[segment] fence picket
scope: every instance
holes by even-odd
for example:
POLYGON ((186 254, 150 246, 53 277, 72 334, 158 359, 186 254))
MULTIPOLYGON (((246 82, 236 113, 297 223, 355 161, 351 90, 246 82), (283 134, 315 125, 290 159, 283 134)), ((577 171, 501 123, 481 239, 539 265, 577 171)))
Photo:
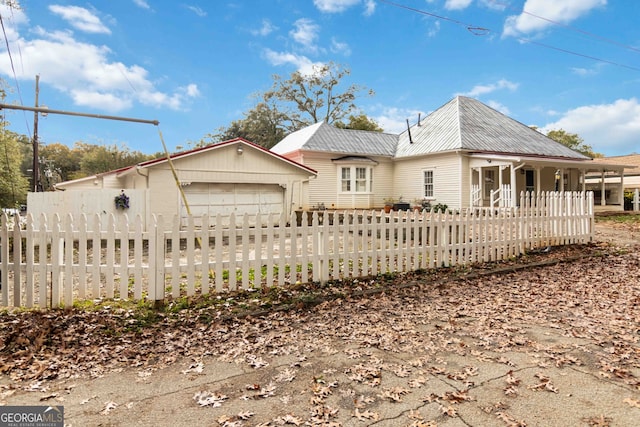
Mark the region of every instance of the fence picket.
POLYGON ((299 224, 295 217, 269 215, 264 221, 262 215, 223 218, 219 215, 212 219, 205 215, 198 221, 192 217, 182 223, 177 215, 169 221, 154 215, 145 232, 140 215, 130 221, 127 215, 107 216, 106 226, 102 227, 100 215, 75 218, 42 215, 38 222, 28 215, 23 230, 15 219, 10 222, 4 213, 0 217, 0 301, 3 306, 57 306, 88 298, 109 298, 161 300, 165 298, 165 285, 171 285, 171 297, 177 297, 303 282, 355 277, 505 259, 535 248, 558 244, 586 243, 593 239, 593 194, 572 192, 523 193, 518 208, 471 208, 454 212, 380 211, 317 211, 303 214, 299 224))

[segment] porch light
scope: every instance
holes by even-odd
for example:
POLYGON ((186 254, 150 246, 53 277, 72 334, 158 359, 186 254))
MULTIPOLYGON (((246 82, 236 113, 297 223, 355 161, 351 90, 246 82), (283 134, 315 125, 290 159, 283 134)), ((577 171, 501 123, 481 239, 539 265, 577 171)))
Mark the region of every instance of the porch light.
POLYGON ((243 153, 243 148, 240 144, 237 148, 237 153, 238 155, 242 155, 243 153))

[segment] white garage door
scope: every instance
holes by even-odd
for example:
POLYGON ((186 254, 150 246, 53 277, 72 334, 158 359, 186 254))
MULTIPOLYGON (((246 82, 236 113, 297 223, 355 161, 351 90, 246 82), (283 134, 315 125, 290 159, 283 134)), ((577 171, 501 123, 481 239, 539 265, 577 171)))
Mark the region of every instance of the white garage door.
MULTIPOLYGON (((228 217, 232 212, 239 216, 245 213, 252 215, 259 213, 264 215, 272 213, 278 214, 282 213, 284 205, 284 190, 279 185, 267 184, 225 184, 193 183, 184 189, 191 213, 197 217, 206 214, 214 218, 219 212, 222 216, 228 217)), ((186 217, 186 210, 183 206, 182 217, 186 217)))

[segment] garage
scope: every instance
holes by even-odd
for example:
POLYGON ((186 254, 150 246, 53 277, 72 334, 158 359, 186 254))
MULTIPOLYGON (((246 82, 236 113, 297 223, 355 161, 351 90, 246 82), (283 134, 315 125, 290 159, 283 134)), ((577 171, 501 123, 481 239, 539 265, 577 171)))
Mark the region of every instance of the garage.
MULTIPOLYGON (((263 215, 274 214, 280 215, 284 209, 284 190, 280 185, 270 184, 217 183, 192 183, 184 188, 185 195, 191 212, 196 218, 206 214, 213 218, 219 214, 226 218, 232 213, 241 216, 245 214, 254 215, 258 213, 263 215)), ((182 212, 182 219, 186 221, 186 210, 183 205, 182 212)))

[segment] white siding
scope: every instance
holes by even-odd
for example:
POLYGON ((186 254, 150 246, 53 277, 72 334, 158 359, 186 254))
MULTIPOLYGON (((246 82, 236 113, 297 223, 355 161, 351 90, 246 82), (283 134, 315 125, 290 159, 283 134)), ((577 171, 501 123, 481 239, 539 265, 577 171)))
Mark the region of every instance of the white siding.
POLYGON ((339 194, 339 168, 345 164, 336 164, 331 160, 340 156, 333 153, 305 153, 302 159, 305 166, 315 169, 318 173, 316 178, 309 181, 309 204, 312 208, 322 203, 328 209, 359 209, 382 208, 385 199, 393 196, 393 163, 390 159, 382 158, 371 158, 378 163, 373 166, 373 191, 369 194, 339 194))
POLYGON ((402 197, 404 201, 411 202, 417 199, 422 199, 424 192, 423 172, 428 169, 434 171, 434 203, 446 204, 449 208, 456 209, 461 207, 461 180, 462 176, 460 155, 456 153, 444 153, 446 154, 426 156, 396 161, 395 166, 394 180, 400 187, 395 190, 394 198, 402 197))

